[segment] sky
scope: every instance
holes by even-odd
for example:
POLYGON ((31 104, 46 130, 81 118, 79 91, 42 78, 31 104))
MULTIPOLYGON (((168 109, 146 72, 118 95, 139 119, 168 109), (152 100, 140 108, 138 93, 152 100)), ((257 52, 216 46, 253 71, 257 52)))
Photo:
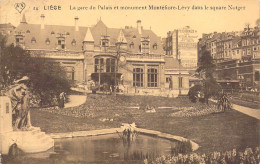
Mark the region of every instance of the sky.
POLYGON ((249 23, 253 27, 260 14, 259 15, 260 0, 0 0, 0 23, 11 23, 16 26, 19 24, 23 14, 25 14, 28 23, 33 24, 41 24, 40 15, 45 14, 45 24, 66 25, 74 26, 74 17, 79 16, 79 26, 93 26, 100 18, 108 27, 119 28, 123 28, 126 26, 131 26, 136 27, 136 21, 141 20, 144 29, 151 29, 158 35, 162 37, 166 37, 168 31, 181 28, 185 26, 189 26, 198 31, 199 37, 203 33, 210 33, 215 31, 220 32, 240 31, 249 23), (129 7, 133 6, 146 7, 146 9, 140 10, 120 10, 121 5, 129 7), (150 10, 149 5, 157 6, 158 7, 166 5, 173 8, 170 10, 150 10), (51 5, 61 6, 61 10, 45 10, 51 5), (73 7, 88 7, 88 9, 84 8, 84 10, 72 10, 73 7), (103 10, 97 6, 112 8, 112 10, 103 10), (90 6, 96 7, 96 10, 90 10, 90 6), (25 3, 24 7, 19 3, 25 3), (198 9, 192 8, 194 5, 198 9), (228 8, 232 5, 232 9, 228 8), (115 8, 119 5, 119 9, 115 8), (237 10, 239 8, 242 10, 237 10))

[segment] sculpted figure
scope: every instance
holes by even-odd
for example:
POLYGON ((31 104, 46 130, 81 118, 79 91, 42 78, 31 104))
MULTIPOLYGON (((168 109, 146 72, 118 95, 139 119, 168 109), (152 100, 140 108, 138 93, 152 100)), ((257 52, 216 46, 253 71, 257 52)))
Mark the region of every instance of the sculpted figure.
POLYGON ((15 84, 8 87, 6 94, 11 100, 12 110, 12 115, 13 129, 16 130, 25 130, 30 128, 31 126, 29 106, 29 95, 27 86, 25 84, 29 79, 28 77, 24 77, 21 79, 17 80, 14 82, 15 84))

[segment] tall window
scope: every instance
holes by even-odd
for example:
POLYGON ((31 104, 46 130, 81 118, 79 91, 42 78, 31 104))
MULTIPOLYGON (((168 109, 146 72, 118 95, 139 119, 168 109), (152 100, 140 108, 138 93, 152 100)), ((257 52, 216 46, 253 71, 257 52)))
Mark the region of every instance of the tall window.
POLYGON ((133 71, 133 86, 136 87, 143 87, 143 82, 144 72, 142 68, 134 68, 133 71))
POLYGON ((74 80, 74 71, 75 73, 74 67, 68 66, 69 67, 65 67, 66 72, 68 79, 73 80, 74 80))
POLYGON ((166 77, 166 83, 170 83, 170 79, 171 81, 170 77, 166 77))
POLYGON ((106 61, 106 72, 115 72, 115 59, 113 58, 107 58, 106 61))
POLYGON ((146 71, 148 71, 147 74, 148 75, 147 77, 148 79, 147 78, 148 86, 149 87, 157 87, 158 85, 158 73, 157 69, 153 68, 151 68, 146 71))
POLYGON ((255 81, 260 81, 260 76, 259 71, 256 71, 255 74, 255 81))
POLYGON ((179 88, 182 88, 183 86, 183 78, 181 77, 178 78, 179 80, 178 79, 179 83, 179 88))
POLYGON ((104 59, 102 58, 95 58, 95 68, 94 66, 95 72, 102 72, 105 70, 103 69, 104 63, 104 59))

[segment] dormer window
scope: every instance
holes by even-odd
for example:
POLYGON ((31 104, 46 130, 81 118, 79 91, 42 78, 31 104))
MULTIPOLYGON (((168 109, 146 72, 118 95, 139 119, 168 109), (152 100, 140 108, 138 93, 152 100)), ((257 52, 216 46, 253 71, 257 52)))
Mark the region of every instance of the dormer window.
POLYGON ((16 43, 18 44, 23 42, 23 37, 16 37, 16 43))
POLYGON ((61 49, 65 49, 65 38, 63 37, 58 37, 58 47, 56 48, 61 49))
POLYGON ((102 50, 106 50, 107 47, 109 47, 109 41, 110 37, 108 36, 105 35, 101 36, 101 48, 102 50))
POLYGON ((50 43, 50 41, 48 37, 45 42, 48 46, 50 43))
POLYGON ((149 48, 150 46, 149 45, 150 41, 149 37, 142 37, 141 40, 141 52, 145 54, 149 54, 149 50, 150 52, 149 48))
POLYGON ((15 31, 15 37, 16 45, 21 45, 21 47, 24 43, 24 35, 25 37, 24 33, 23 33, 20 31, 15 31))
POLYGON ((157 43, 154 43, 153 45, 153 49, 156 50, 157 50, 157 43))
POLYGON ((35 37, 32 37, 31 42, 33 45, 34 43, 35 45, 36 41, 35 37))
POLYGON ((132 41, 129 46, 130 48, 134 48, 134 43, 132 41))
POLYGON ((30 30, 27 30, 26 33, 30 33, 30 30))
POLYGON ((71 43, 73 45, 71 46, 76 46, 76 42, 74 38, 71 43))

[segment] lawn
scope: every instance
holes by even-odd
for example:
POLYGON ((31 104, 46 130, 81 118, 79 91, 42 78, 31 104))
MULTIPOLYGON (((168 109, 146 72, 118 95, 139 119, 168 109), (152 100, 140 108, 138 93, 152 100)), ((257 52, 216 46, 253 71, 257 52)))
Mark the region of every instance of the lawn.
POLYGON ((254 147, 259 146, 259 137, 260 121, 248 116, 233 110, 222 113, 218 113, 194 117, 176 117, 170 116, 170 114, 179 110, 182 110, 183 107, 188 107, 200 105, 203 109, 203 105, 190 103, 186 97, 178 98, 167 98, 151 96, 98 95, 89 94, 86 103, 78 107, 70 108, 61 110, 53 109, 33 109, 31 112, 31 118, 33 126, 39 126, 44 131, 48 133, 66 132, 109 128, 116 127, 120 127, 121 123, 130 123, 135 122, 138 127, 155 130, 185 137, 192 140, 200 145, 198 152, 207 152, 232 150, 233 148, 242 149, 249 147, 254 147), (147 104, 157 107, 170 106, 174 109, 157 109, 157 113, 147 113, 139 109, 127 108, 130 107, 144 106, 147 104))

